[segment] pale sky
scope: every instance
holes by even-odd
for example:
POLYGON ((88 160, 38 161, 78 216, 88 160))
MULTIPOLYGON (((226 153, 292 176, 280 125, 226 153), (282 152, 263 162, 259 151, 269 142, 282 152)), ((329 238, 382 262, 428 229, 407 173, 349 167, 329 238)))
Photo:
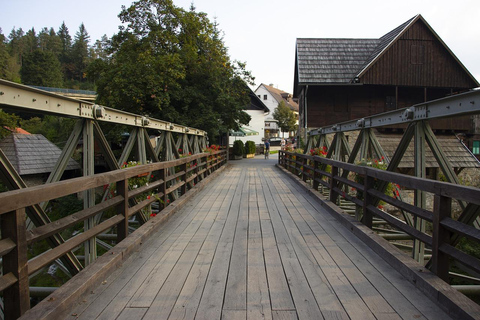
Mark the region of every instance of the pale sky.
MULTIPOLYGON (((215 17, 224 35, 224 41, 229 50, 230 59, 245 62, 255 78, 256 87, 262 83, 271 84, 282 90, 293 93, 295 48, 296 38, 378 38, 420 13, 469 71, 480 81, 480 0, 474 0, 365 0, 361 1, 355 0, 332 1, 318 0, 193 0, 197 12, 206 12, 212 22, 215 17)), ((91 45, 104 34, 110 37, 117 32, 120 22, 117 16, 121 10, 121 4, 128 6, 133 2, 128 0, 45 0, 0 0, 0 27, 6 37, 14 27, 21 28, 25 31, 34 27, 37 32, 44 27, 53 27, 56 31, 64 20, 73 39, 79 25, 83 22, 91 38, 91 45)), ((174 5, 189 9, 192 0, 174 0, 174 5)))

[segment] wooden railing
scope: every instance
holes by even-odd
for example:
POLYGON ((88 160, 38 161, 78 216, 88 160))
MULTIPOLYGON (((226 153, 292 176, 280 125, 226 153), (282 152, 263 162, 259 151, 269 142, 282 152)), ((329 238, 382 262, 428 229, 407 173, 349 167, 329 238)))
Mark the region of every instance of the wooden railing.
POLYGON ((76 178, 40 186, 0 193, 1 238, 0 243, 0 254, 3 259, 3 275, 0 279, 0 291, 3 291, 4 305, 4 314, 6 319, 16 319, 30 308, 29 291, 29 276, 106 230, 116 228, 117 244, 129 234, 129 218, 141 210, 150 206, 156 200, 162 208, 168 206, 170 201, 184 194, 200 181, 227 162, 226 150, 210 153, 204 153, 188 156, 177 160, 140 165, 87 177, 76 178), (43 226, 27 231, 25 209, 30 206, 90 189, 105 187, 115 185, 113 197, 92 207, 80 211, 43 226), (60 232, 111 208, 115 210, 115 214, 97 225, 69 239, 62 244, 44 253, 29 260, 27 258, 27 246, 60 232), (128 179, 149 175, 149 182, 132 190, 128 189, 128 179), (137 197, 142 194, 149 194, 143 199, 130 207, 129 199, 137 197))
POLYGON ((432 250, 432 256, 429 264, 431 271, 447 282, 449 275, 450 258, 455 259, 475 272, 480 274, 480 260, 456 248, 450 239, 463 237, 480 244, 480 230, 473 227, 452 219, 452 200, 463 201, 476 205, 480 205, 480 189, 427 179, 423 179, 373 168, 366 166, 361 166, 316 156, 280 151, 279 156, 279 164, 304 181, 309 182, 312 188, 317 190, 322 186, 329 189, 329 200, 336 204, 340 197, 352 202, 361 209, 363 214, 361 220, 365 225, 372 229, 373 216, 383 219, 394 228, 401 231, 422 242, 432 250), (434 199, 433 209, 429 210, 417 207, 403 201, 394 195, 389 195, 382 191, 390 182, 408 190, 422 190, 433 195, 434 199), (394 207, 431 223, 432 227, 432 232, 423 232, 409 225, 400 219, 380 209, 378 205, 380 200, 394 207), (356 176, 362 179, 352 179, 356 176), (364 181, 361 184, 355 181, 364 181))

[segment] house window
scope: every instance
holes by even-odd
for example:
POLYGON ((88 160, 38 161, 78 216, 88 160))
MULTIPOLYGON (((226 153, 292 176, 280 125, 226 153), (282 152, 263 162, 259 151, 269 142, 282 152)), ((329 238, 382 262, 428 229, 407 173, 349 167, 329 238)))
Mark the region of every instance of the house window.
POLYGON ((396 109, 396 100, 395 96, 387 96, 386 99, 386 109, 388 110, 392 110, 396 109))
POLYGON ((417 65, 422 64, 424 64, 425 56, 425 46, 423 45, 412 45, 411 48, 411 64, 417 65))
POLYGON ((267 100, 267 95, 266 94, 263 96, 263 100, 267 100))
POLYGON ((479 155, 480 153, 480 142, 479 140, 475 140, 474 142, 473 140, 473 144, 472 151, 474 155, 479 155))

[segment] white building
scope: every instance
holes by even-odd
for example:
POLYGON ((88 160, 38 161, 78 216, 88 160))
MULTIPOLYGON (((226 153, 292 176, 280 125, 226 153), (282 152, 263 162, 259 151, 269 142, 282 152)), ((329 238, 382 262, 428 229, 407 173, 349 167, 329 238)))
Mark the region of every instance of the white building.
POLYGON ((249 141, 253 141, 257 145, 263 144, 265 136, 264 137, 265 127, 265 115, 269 114, 270 110, 266 106, 261 99, 258 98, 252 90, 250 96, 250 104, 245 107, 244 111, 250 115, 251 119, 248 125, 243 125, 239 131, 233 132, 230 133, 229 141, 229 145, 232 146, 235 140, 240 140, 244 142, 249 141))
POLYGON ((298 114, 299 110, 298 103, 293 100, 292 95, 279 89, 273 87, 273 85, 266 85, 262 83, 255 91, 256 96, 261 100, 270 111, 265 117, 265 126, 264 124, 265 131, 264 136, 267 138, 273 137, 277 137, 281 136, 280 128, 278 126, 277 121, 273 118, 273 114, 276 109, 281 101, 284 101, 289 108, 296 113, 298 119, 298 114))

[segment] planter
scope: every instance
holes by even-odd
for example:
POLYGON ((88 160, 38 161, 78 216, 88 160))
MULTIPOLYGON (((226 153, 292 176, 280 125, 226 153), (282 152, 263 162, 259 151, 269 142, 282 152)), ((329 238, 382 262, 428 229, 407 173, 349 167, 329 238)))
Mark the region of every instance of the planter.
POLYGON ((239 155, 233 155, 233 160, 239 160, 243 159, 243 156, 239 155))
POLYGON ((246 158, 254 158, 255 156, 255 154, 248 154, 247 153, 246 158))

